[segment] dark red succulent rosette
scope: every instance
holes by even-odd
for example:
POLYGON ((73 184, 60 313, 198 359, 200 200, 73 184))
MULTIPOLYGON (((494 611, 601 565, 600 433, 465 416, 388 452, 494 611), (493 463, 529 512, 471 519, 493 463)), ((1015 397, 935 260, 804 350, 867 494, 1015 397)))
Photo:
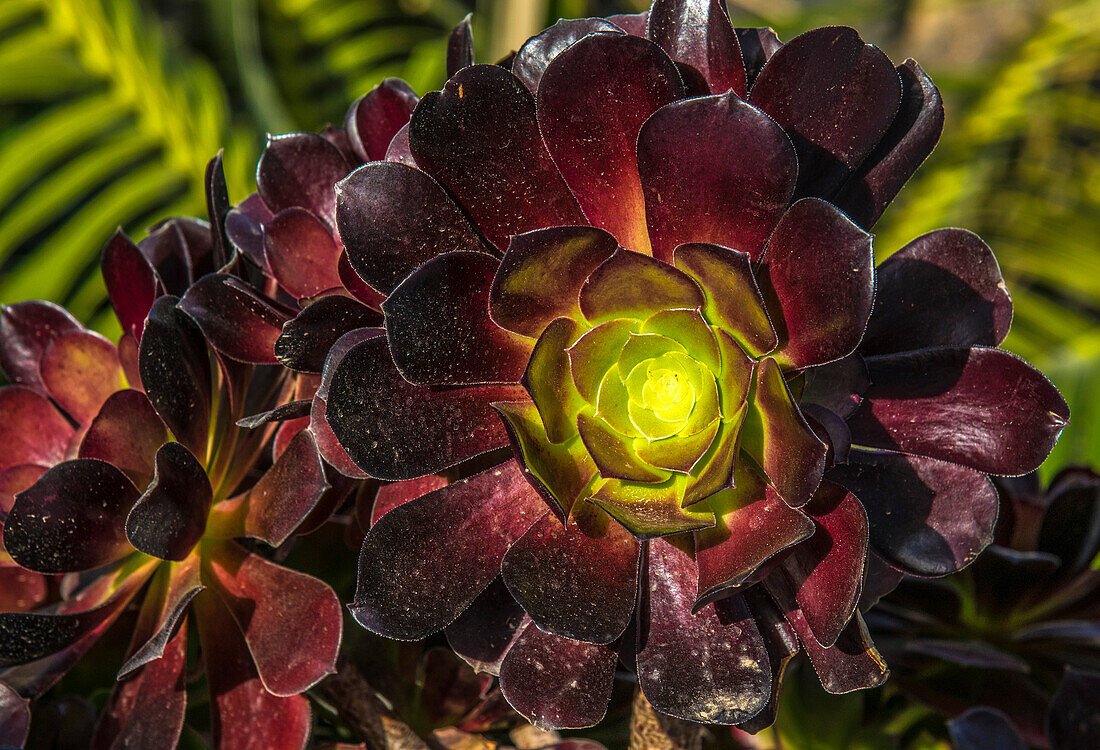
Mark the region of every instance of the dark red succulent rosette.
MULTIPOLYGON (((915 62, 896 67, 849 28, 817 28, 783 45, 765 30, 733 29, 718 2, 655 2, 641 37, 600 18, 563 21, 526 42, 510 66, 469 65, 419 103, 407 128, 410 160, 367 163, 339 184, 335 218, 350 264, 384 300, 385 329, 347 333, 329 355, 313 412, 366 474, 394 482, 444 472, 454 482, 387 510, 364 538, 353 614, 369 630, 398 639, 420 639, 443 628, 458 654, 494 675, 514 708, 539 726, 582 727, 601 720, 619 659, 635 671, 641 690, 658 711, 692 721, 762 727, 771 721, 784 665, 802 647, 832 693, 878 685, 888 673, 856 608, 861 596, 900 571, 939 576, 967 565, 992 538, 998 498, 986 475, 1029 472, 1048 454, 1068 416, 1064 400, 1041 374, 997 347, 1007 330, 1012 307, 989 249, 970 233, 948 229, 920 238, 875 270, 867 228, 930 151, 943 124, 939 95, 915 62)), ((639 32, 637 18, 617 19, 639 32)))
MULTIPOLYGON (((63 676, 128 608, 137 612, 131 643, 108 706, 96 729, 91 746, 172 747, 181 734, 194 669, 187 664, 188 631, 198 632, 217 748, 304 748, 312 726, 309 703, 303 693, 333 670, 342 627, 340 604, 328 584, 275 563, 269 551, 323 521, 347 492, 331 487, 308 422, 308 408, 316 383, 269 361, 260 323, 289 317, 278 303, 262 299, 213 223, 172 219, 137 246, 119 233, 106 249, 103 271, 124 332, 119 349, 47 303, 31 302, 5 307, 0 334, 1 365, 14 384, 0 391, 7 416, 0 431, 0 459, 12 503, 5 502, 4 545, 12 561, 30 574, 61 577, 61 598, 29 611, 0 612, 0 683, 25 700, 39 696, 63 676)), ((211 169, 212 206, 229 204, 218 196, 220 166, 216 159, 211 169)))
MULTIPOLYGON (((993 542, 971 567, 937 581, 908 577, 866 615, 883 652, 898 666, 899 684, 911 694, 951 717, 980 705, 1009 715, 1028 743, 1046 748, 1055 742, 1046 729, 1055 722, 1067 727, 1074 723, 1056 699, 1067 667, 1093 676, 1081 683, 1071 681, 1068 691, 1087 685, 1093 711, 1100 711, 1100 571, 1100 476, 1088 468, 1073 467, 1062 470, 1044 489, 1035 474, 995 480, 1001 496, 1001 512, 993 542)), ((1091 727, 1092 743, 1060 746, 1089 747, 1097 742, 1097 726, 1091 727)))

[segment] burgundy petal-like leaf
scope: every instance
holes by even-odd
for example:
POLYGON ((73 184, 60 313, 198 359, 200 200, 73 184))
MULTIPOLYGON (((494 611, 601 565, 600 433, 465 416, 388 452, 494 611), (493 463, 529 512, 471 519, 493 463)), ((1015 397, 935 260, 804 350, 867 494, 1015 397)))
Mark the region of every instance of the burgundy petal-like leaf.
POLYGON ((383 318, 378 312, 348 297, 341 295, 329 295, 321 298, 311 304, 294 318, 283 325, 282 331, 274 346, 275 355, 284 366, 302 372, 318 373, 322 371, 327 354, 338 339, 349 331, 360 328, 381 326, 383 318))
POLYGON ((761 565, 782 551, 808 538, 815 530, 813 522, 802 512, 789 506, 747 463, 742 461, 735 467, 734 486, 711 496, 707 504, 715 512, 716 523, 715 527, 694 531, 698 577, 696 600, 693 606, 697 609, 745 583, 761 565))
POLYGON ((145 394, 137 390, 125 389, 113 393, 104 403, 83 436, 78 453, 79 458, 93 458, 108 462, 120 469, 139 487, 144 487, 152 477, 154 470, 154 457, 157 451, 168 439, 168 432, 145 394))
POLYGON ((783 45, 773 29, 769 27, 735 27, 734 31, 737 35, 745 67, 746 77, 750 90, 761 70, 774 53, 783 45))
POLYGON ((692 612, 696 591, 697 567, 691 555, 663 538, 648 542, 648 579, 639 616, 637 671, 640 689, 656 710, 672 716, 701 723, 733 724, 748 720, 764 707, 770 694, 771 678, 767 651, 756 624, 740 595, 704 606, 697 614, 692 612))
POLYGON ((191 318, 176 307, 177 298, 165 296, 154 302, 139 349, 139 366, 143 388, 154 408, 176 439, 201 456, 205 456, 208 434, 211 394, 210 358, 202 334, 191 318))
POLYGON ((489 403, 522 399, 525 393, 520 386, 481 386, 437 391, 408 383, 394 367, 385 338, 375 338, 359 344, 350 350, 336 367, 327 396, 326 418, 337 438, 358 466, 376 478, 395 481, 437 472, 459 462, 507 444, 507 435, 503 425, 489 403))
POLYGON ((110 300, 124 332, 130 332, 140 339, 145 319, 157 295, 158 280, 152 267, 136 245, 119 229, 105 247, 101 266, 101 270, 110 300))
POLYGON ((419 99, 413 90, 402 80, 395 78, 386 78, 372 90, 354 102, 349 109, 345 122, 345 128, 352 147, 358 157, 364 162, 379 161, 385 158, 387 149, 397 131, 407 124, 419 99))
POLYGON ((372 338, 380 338, 382 342, 382 350, 388 357, 388 349, 384 341, 384 330, 377 328, 362 328, 350 331, 342 336, 334 343, 327 356, 319 385, 314 395, 311 407, 309 426, 313 433, 319 452, 326 462, 337 469, 344 476, 361 479, 367 476, 352 460, 345 448, 341 445, 328 421, 327 402, 331 381, 337 367, 344 357, 355 345, 372 338))
MULTIPOLYGON (((301 695, 278 697, 267 691, 257 674, 255 666, 243 640, 237 637, 235 621, 214 592, 206 591, 196 598, 197 618, 203 655, 210 686, 214 743, 221 750, 304 750, 310 733, 311 718, 308 698, 301 695)), ((294 644, 285 656, 297 653, 301 644, 294 644)))
POLYGON ((542 631, 530 622, 504 657, 500 671, 501 690, 508 702, 531 723, 542 729, 577 728, 594 726, 604 717, 611 694, 618 651, 608 646, 573 640, 542 631))
POLYGON ((779 304, 779 315, 775 317, 781 340, 778 358, 795 367, 804 367, 836 360, 852 352, 861 340, 876 297, 871 236, 861 230, 832 205, 815 197, 797 201, 783 216, 768 242, 764 257, 767 278, 779 304))
POLYGON ((1100 673, 1089 671, 1069 666, 1051 701, 1048 713, 1047 729, 1052 746, 1056 750, 1087 750, 1100 743, 1100 673))
POLYGON ((215 530, 218 536, 246 536, 263 541, 276 548, 286 541, 318 503, 329 486, 312 431, 304 428, 294 436, 272 465, 248 491, 218 507, 211 519, 212 534, 215 530))
POLYGON ((444 630, 447 641, 451 648, 476 671, 499 675, 502 661, 519 634, 526 620, 524 610, 512 597, 502 579, 498 577, 480 594, 474 599, 463 613, 444 630))
POLYGON ((450 78, 460 70, 474 64, 474 49, 471 19, 473 14, 468 14, 453 29, 448 39, 447 50, 447 77, 450 78))
POLYGON ((338 270, 338 262, 342 249, 333 237, 328 226, 309 211, 298 207, 292 207, 279 212, 263 229, 264 251, 268 266, 282 288, 297 298, 313 297, 322 292, 342 285, 338 270))
POLYGON ((299 206, 331 222, 335 211, 335 185, 352 170, 338 149, 319 135, 308 133, 295 133, 270 137, 257 166, 257 188, 260 196, 274 214, 294 206, 299 206))
POLYGON ((570 19, 559 19, 554 25, 527 40, 516 54, 511 66, 512 73, 523 82, 533 94, 537 92, 541 78, 548 65, 571 45, 588 35, 603 32, 619 33, 620 28, 608 20, 596 18, 570 19))
POLYGON ((386 152, 385 161, 387 162, 400 163, 412 167, 417 167, 416 161, 412 155, 409 143, 409 125, 405 124, 394 136, 386 152))
POLYGON ((791 200, 799 167, 792 144, 785 133, 769 117, 732 94, 682 100, 658 110, 642 127, 638 141, 638 160, 654 257, 670 262, 674 248, 689 241, 713 243, 747 253, 754 262, 759 259, 771 231, 791 200))
POLYGON ((552 60, 540 81, 536 97, 539 127, 551 156, 590 223, 613 234, 624 247, 647 255, 650 251, 644 201, 637 165, 636 146, 641 125, 657 110, 683 96, 683 84, 672 60, 656 45, 642 38, 616 33, 588 34, 552 60))
POLYGON ((92 750, 108 750, 115 747, 173 747, 177 743, 183 726, 186 703, 185 673, 187 644, 187 624, 182 624, 167 646, 162 656, 146 665, 133 677, 116 685, 92 739, 92 750))
POLYGON ((617 14, 606 17, 608 21, 614 24, 620 29, 631 35, 641 37, 645 37, 648 22, 649 12, 645 11, 639 13, 617 14))
POLYGON ((101 335, 90 332, 73 332, 58 335, 46 346, 39 364, 39 370, 45 390, 62 408, 80 424, 87 424, 98 412, 103 403, 111 393, 126 386, 117 348, 101 335))
POLYGON ((454 194, 488 240, 504 251, 510 236, 541 227, 586 223, 577 205, 546 151, 536 122, 534 98, 521 82, 506 69, 494 65, 474 65, 457 72, 440 92, 431 92, 420 101, 410 123, 409 137, 411 150, 418 164, 454 194))
POLYGON ((548 511, 545 503, 526 480, 513 460, 447 486, 388 512, 368 531, 361 551, 357 590, 350 609, 362 626, 388 637, 409 640, 423 638, 453 622, 500 572, 501 561, 510 546, 548 511))
POLYGON ((0 387, 0 411, 4 416, 0 421, 0 469, 26 464, 50 466, 59 462, 65 458, 68 445, 74 433, 73 427, 45 396, 27 387, 19 386, 0 387))
POLYGON ((193 319, 214 348, 234 360, 255 364, 278 364, 274 352, 274 344, 281 333, 283 324, 291 318, 292 314, 239 279, 227 274, 217 274, 204 277, 190 287, 179 302, 178 307, 193 319))
POLYGON ((807 369, 804 374, 805 382, 800 398, 800 404, 815 404, 828 410, 842 418, 847 418, 857 409, 869 384, 869 379, 865 362, 857 352, 846 357, 828 364, 807 369))
POLYGON ((45 573, 61 573, 91 569, 118 560, 133 550, 124 533, 125 516, 140 494, 130 480, 116 467, 96 459, 78 459, 56 465, 41 476, 35 484, 18 495, 3 527, 4 546, 15 561, 27 569, 45 573))
POLYGON ((259 195, 254 193, 231 210, 226 216, 225 228, 228 239, 235 249, 262 270, 268 271, 263 246, 263 225, 272 219, 273 214, 263 202, 259 195))
POLYGON ((1088 569, 1100 546, 1100 477, 1086 469, 1066 469, 1052 482, 1048 493, 1049 504, 1044 512, 1036 540, 1036 549, 1057 555, 1070 569, 1081 570, 1088 569))
POLYGON ((866 446, 901 451, 959 463, 986 473, 1014 475, 1032 471, 1046 458, 1069 418, 1069 408, 1057 390, 1043 375, 1020 359, 1004 351, 985 348, 946 347, 866 359, 871 384, 859 409, 849 421, 855 443, 866 446))
POLYGON ((200 578, 200 560, 198 554, 193 554, 183 561, 159 566, 146 594, 133 634, 130 651, 118 674, 120 679, 141 667, 160 658, 165 652, 178 624, 182 621, 189 605, 196 595, 205 588, 200 578))
POLYGON ((379 488, 372 506, 370 516, 370 526, 373 526, 386 513, 417 498, 446 486, 448 482, 444 477, 434 474, 430 474, 418 478, 386 484, 379 488))
POLYGON ((154 477, 149 486, 131 509, 125 523, 126 535, 132 545, 144 553, 166 560, 183 560, 198 542, 206 529, 207 517, 213 498, 213 491, 203 466, 187 448, 180 443, 168 442, 156 452, 154 477))
MULTIPOLYGON (((236 426, 248 429, 253 429, 267 424, 287 422, 305 418, 309 415, 312 401, 308 397, 280 405, 270 410, 236 420, 236 426)), ((274 453, 281 454, 282 450, 275 450, 274 453)), ((301 428, 308 426, 304 423, 301 428)))
POLYGON ((39 373, 39 361, 47 345, 58 335, 83 331, 84 327, 68 312, 54 303, 36 300, 0 306, 0 367, 13 384, 26 386, 36 390, 42 390, 42 383, 39 373))
POLYGON ((923 576, 941 576, 965 567, 992 541, 998 513, 998 497, 995 489, 986 477, 972 469, 924 457, 852 450, 848 464, 834 467, 828 474, 829 478, 852 491, 867 510, 870 545, 889 563, 905 571, 923 576))
POLYGON ((353 297, 374 310, 379 310, 381 303, 386 297, 368 285, 351 266, 346 247, 341 253, 337 264, 338 274, 344 287, 353 297))
POLYGON ((792 138, 798 151, 798 195, 829 198, 865 159, 882 139, 897 114, 902 93, 901 81, 891 62, 878 48, 865 43, 852 28, 834 26, 811 30, 787 42, 769 59, 753 85, 749 101, 772 117, 792 138))
POLYGON ((839 485, 824 481, 804 510, 813 519, 815 530, 811 537, 797 546, 784 564, 795 586, 795 600, 818 642, 824 646, 833 646, 854 613, 861 594, 868 544, 868 515, 856 497, 839 485))
POLYGON ((565 526, 554 514, 547 514, 509 549, 502 563, 502 576, 513 596, 541 629, 559 636, 594 643, 612 643, 626 629, 634 610, 638 571, 639 543, 626 529, 592 506, 585 503, 565 526))
POLYGON ((663 49, 677 62, 689 66, 701 74, 713 94, 723 94, 730 91, 742 99, 746 96, 746 74, 739 43, 722 0, 657 0, 650 12, 646 35, 663 49))
POLYGON ((825 648, 817 642, 800 610, 796 609, 787 612, 788 619, 796 630, 806 652, 826 692, 840 694, 881 685, 889 675, 889 669, 873 645, 861 615, 857 612, 832 646, 825 648))
POLYGON ((22 747, 28 735, 30 722, 29 702, 8 686, 0 682, 0 746, 22 747))
POLYGON ((403 164, 387 162, 366 164, 338 184, 337 221, 349 261, 356 272, 368 285, 387 295, 407 276, 421 264, 440 254, 456 250, 489 250, 478 233, 454 201, 432 177, 417 168, 403 164))
POLYGON ((967 230, 950 228, 938 230, 918 237, 881 264, 876 272, 878 288, 875 307, 859 350, 865 355, 880 355, 940 346, 998 346, 1007 334, 1012 318, 1012 304, 994 254, 981 238, 967 230))
POLYGON ((896 68, 902 84, 902 96, 898 112, 883 138, 837 195, 835 202, 854 222, 868 230, 874 224, 905 183, 933 150, 943 129, 944 113, 942 98, 937 88, 915 60, 909 59, 896 68))
POLYGON ((786 620, 783 613, 761 586, 748 588, 744 595, 745 600, 761 634, 769 657, 770 672, 772 676, 772 690, 767 704, 760 712, 750 719, 737 725, 742 730, 751 733, 756 733, 771 726, 775 721, 778 711, 780 694, 787 666, 799 650, 799 642, 795 630, 786 620))
POLYGON ((591 227, 553 227, 533 231, 513 237, 495 276, 490 294, 490 312, 493 319, 504 328, 531 337, 538 337, 550 322, 559 317, 577 318, 580 312, 579 295, 582 285, 593 270, 614 254, 618 247, 615 237, 602 230, 591 227))
POLYGON ((492 256, 479 252, 450 252, 428 261, 402 282, 383 304, 387 336, 395 364, 404 378, 415 385, 456 385, 519 382, 534 343, 498 326, 489 314, 489 296, 499 261, 492 256))
POLYGON ((968 710, 964 713, 948 722, 948 727, 955 750, 986 750, 991 747, 1000 750, 1027 750, 1028 745, 1007 716, 999 710, 984 706, 979 706, 968 710))
POLYGON ((792 507, 798 507, 807 501, 820 482, 823 471, 827 448, 809 427, 790 394, 779 366, 772 357, 761 360, 756 369, 755 408, 751 408, 741 436, 743 448, 764 471, 772 485, 792 507))
POLYGON ((214 270, 211 257, 211 236, 209 223, 196 219, 174 217, 161 223, 150 230, 150 234, 138 243, 139 248, 155 270, 167 293, 178 296, 196 279, 214 270))
POLYGON ((44 603, 50 594, 47 583, 48 579, 41 575, 23 569, 17 565, 0 563, 0 612, 25 612, 34 610, 44 603))
MULTIPOLYGON (((285 568, 249 552, 231 541, 219 545, 203 558, 204 578, 213 588, 236 622, 252 656, 257 671, 267 691, 277 696, 290 696, 304 691, 335 671, 335 663, 342 632, 342 614, 338 598, 328 585, 310 576, 285 568)), ((227 632, 221 635, 228 640, 233 637, 227 632)))
MULTIPOLYGON (((120 602, 116 599, 100 606, 82 611, 67 613, 0 613, 0 668, 23 664, 55 654, 74 644, 116 616, 120 608, 120 602)), ((128 597, 123 597, 121 603, 124 604, 128 597)))

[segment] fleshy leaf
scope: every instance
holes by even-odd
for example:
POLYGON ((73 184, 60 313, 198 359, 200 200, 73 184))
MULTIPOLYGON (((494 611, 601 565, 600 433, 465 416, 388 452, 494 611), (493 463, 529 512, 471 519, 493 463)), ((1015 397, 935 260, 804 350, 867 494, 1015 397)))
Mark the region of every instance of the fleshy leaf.
POLYGON ((446 627, 445 632, 448 643, 456 653, 476 671, 499 675, 501 662, 517 637, 525 621, 525 613, 512 597, 502 580, 498 577, 483 591, 455 621, 446 627))
POLYGON ((193 319, 214 348, 232 359, 252 364, 277 364, 273 346, 281 333, 283 324, 292 317, 291 313, 235 277, 225 274, 215 274, 204 277, 190 287, 179 302, 178 307, 193 319))
POLYGON ((759 259, 770 232, 791 200, 799 167, 794 150, 786 134, 770 118, 732 94, 680 100, 657 111, 642 127, 638 141, 638 160, 654 257, 669 262, 677 245, 694 242, 714 243, 747 253, 753 261, 759 259))
POLYGON ((538 339, 522 377, 522 382, 539 411, 548 439, 554 443, 561 443, 576 436, 576 418, 585 403, 576 388, 572 377, 567 349, 573 342, 579 326, 576 322, 567 318, 559 318, 549 325, 538 339))
POLYGON ((315 296, 323 291, 342 286, 338 271, 338 261, 341 251, 328 226, 307 210, 299 207, 292 207, 279 212, 264 226, 263 233, 264 250, 268 266, 282 288, 297 298, 306 298, 315 296))
POLYGON ((989 748, 997 748, 1001 750, 1027 750, 1028 745, 1007 716, 999 710, 984 706, 979 706, 970 709, 947 723, 954 750, 985 750, 989 748))
POLYGON ((450 191, 467 210, 485 237, 500 250, 506 249, 510 236, 541 227, 584 224, 583 216, 547 152, 537 127, 534 98, 521 82, 506 69, 493 65, 473 65, 458 72, 439 92, 431 92, 422 99, 411 119, 409 134, 410 148, 418 164, 450 191))
POLYGON ((491 382, 518 382, 524 371, 531 349, 531 341, 498 326, 489 316, 489 294, 500 261, 484 252, 447 252, 425 263, 397 286, 383 305, 387 335, 394 360, 403 377, 414 385, 462 385, 491 382))
POLYGON ((500 672, 501 691, 512 707, 537 727, 545 729, 593 727, 604 717, 610 698, 617 655, 616 650, 608 646, 572 640, 544 632, 532 623, 527 625, 503 659, 500 672))
POLYGON ((552 227, 525 233, 512 238, 492 285, 490 296, 490 314, 501 327, 531 337, 538 337, 549 323, 559 317, 580 318, 579 295, 582 285, 593 270, 614 254, 618 246, 614 237, 603 230, 592 227, 552 227))
POLYGON ((143 487, 150 481, 154 471, 154 458, 158 449, 168 440, 167 430, 146 396, 140 391, 125 389, 113 393, 105 402, 83 436, 78 453, 79 458, 96 458, 112 464, 123 471, 137 487, 143 487))
POLYGON ((541 629, 562 637, 593 643, 610 643, 621 635, 629 623, 634 610, 637 583, 639 542, 623 527, 589 504, 581 504, 565 526, 553 513, 543 516, 507 551, 502 564, 502 576, 513 596, 541 629))
POLYGON ((350 608, 360 625, 393 639, 412 640, 423 638, 453 622, 498 574, 505 551, 547 512, 545 503, 531 487, 514 461, 510 461, 435 491, 386 514, 368 531, 361 551, 357 591, 350 608))
POLYGON ((595 462, 602 477, 609 479, 613 478, 634 482, 662 482, 668 478, 669 473, 653 467, 640 460, 633 449, 633 440, 613 430, 600 418, 581 413, 577 418, 577 429, 589 454, 595 462))
POLYGON ((13 559, 27 569, 45 573, 61 573, 91 569, 120 559, 132 551, 123 529, 126 515, 140 494, 131 482, 117 467, 95 459, 78 459, 56 465, 41 476, 35 484, 18 495, 3 527, 4 546, 13 559))
POLYGON ((39 373, 39 361, 46 347, 56 336, 86 330, 69 312, 54 303, 36 300, 0 306, 0 367, 13 384, 26 386, 36 390, 42 390, 42 383, 39 373))
POLYGON ((1042 374, 1006 351, 984 348, 950 348, 946 347, 866 359, 871 384, 859 409, 849 421, 855 444, 917 454, 965 465, 986 473, 1014 475, 1033 470, 1046 458, 1069 418, 1069 408, 1057 390, 1042 374), (920 373, 919 386, 913 386, 913 373, 920 373))
POLYGON ((419 99, 413 90, 402 80, 395 78, 386 78, 372 90, 354 102, 349 109, 345 122, 345 129, 352 147, 358 157, 364 162, 379 161, 385 158, 387 149, 395 134, 407 124, 419 99))
POLYGON ((0 411, 5 416, 0 422, 0 469, 26 464, 50 466, 64 460, 69 442, 75 431, 68 421, 53 405, 47 397, 27 387, 19 386, 0 387, 0 411))
POLYGON ((449 482, 442 476, 431 474, 425 476, 399 482, 388 483, 379 488, 370 509, 370 519, 369 526, 373 526, 386 513, 428 493, 446 486, 449 482))
POLYGON ((343 295, 331 295, 322 297, 308 306, 292 320, 287 321, 274 345, 274 353, 281 363, 288 368, 304 372, 318 373, 322 371, 327 354, 338 339, 347 332, 359 328, 381 326, 383 318, 377 311, 343 295))
POLYGON ((640 328, 636 320, 622 318, 599 324, 580 337, 569 349, 570 364, 574 383, 582 397, 595 407, 598 403, 598 397, 601 385, 608 371, 615 365, 621 350, 632 334, 640 328))
POLYGON ((103 337, 91 332, 73 332, 58 335, 46 346, 39 364, 39 371, 46 390, 62 408, 80 424, 86 424, 91 421, 109 395, 115 391, 127 387, 116 347, 103 337))
POLYGON ((335 195, 334 186, 348 174, 350 168, 340 151, 318 134, 294 133, 269 138, 257 167, 257 188, 260 196, 274 214, 294 206, 299 206, 331 222, 335 212, 335 195))
POLYGON ((373 338, 381 338, 383 343, 382 349, 388 357, 388 348, 384 344, 384 331, 379 328, 362 328, 350 331, 339 338, 333 345, 326 358, 320 382, 314 395, 311 407, 309 425, 313 433, 319 452, 326 462, 334 467, 344 476, 361 479, 367 476, 352 460, 344 447, 340 444, 327 419, 327 401, 332 378, 339 364, 350 350, 360 343, 373 338))
POLYGON ((563 18, 538 34, 529 38, 520 48, 512 62, 511 69, 514 75, 522 81, 533 94, 537 92, 541 78, 548 65, 571 45, 588 35, 603 32, 620 33, 620 28, 610 21, 597 18, 567 19, 563 18))
POLYGON ((683 483, 681 478, 675 478, 659 483, 624 482, 616 479, 607 480, 588 500, 601 508, 629 530, 639 539, 645 539, 696 530, 714 525, 714 515, 707 508, 693 509, 680 507, 680 495, 683 483))
POLYGON ((637 669, 640 689, 656 710, 678 718, 702 723, 735 724, 749 719, 763 708, 770 693, 771 681, 767 651, 756 624, 741 597, 735 596, 706 606, 694 614, 697 567, 691 555, 668 541, 659 539, 648 542, 648 580, 644 593, 647 602, 639 618, 637 669))
POLYGON ((594 324, 622 318, 646 319, 657 311, 673 308, 700 308, 704 302, 703 294, 692 279, 672 266, 638 253, 620 249, 591 273, 580 290, 580 307, 585 317, 594 324))
POLYGON ((1066 671, 1050 703, 1047 726, 1049 737, 1053 747, 1059 750, 1085 750, 1100 742, 1100 713, 1096 710, 1100 702, 1100 674, 1071 666, 1066 671))
POLYGON ((0 682, 0 746, 22 747, 27 739, 30 723, 29 702, 8 686, 0 682))
POLYGON ((446 59, 447 63, 447 77, 450 78, 460 70, 474 64, 474 46, 471 19, 473 14, 467 14, 453 29, 448 39, 446 59))
POLYGON ((182 621, 191 601, 204 587, 200 579, 199 556, 195 553, 181 562, 160 566, 147 592, 134 630, 130 652, 118 675, 120 680, 135 670, 160 658, 165 652, 177 624, 182 621))
POLYGON ((742 99, 746 96, 746 75, 740 47, 722 0, 661 0, 655 3, 650 13, 646 36, 664 49, 676 62, 690 66, 704 78, 710 93, 721 94, 730 91, 742 99))
POLYGON ((157 295, 158 281, 155 271, 133 242, 120 229, 112 237, 105 248, 101 265, 101 270, 110 300, 124 332, 129 332, 139 339, 144 325, 144 321, 157 295))
POLYGON ((786 364, 801 368, 840 359, 854 350, 863 336, 875 297, 874 261, 870 237, 832 205, 816 198, 806 198, 795 203, 783 216, 768 242, 763 260, 768 279, 780 306, 776 322, 781 341, 778 357, 786 364))
POLYGON ((207 518, 213 498, 213 490, 204 468, 190 451, 180 443, 168 442, 156 452, 154 476, 149 486, 130 510, 125 526, 127 538, 134 547, 145 553, 161 559, 178 561, 186 558, 202 536, 207 524, 207 518))
POLYGON ((423 263, 439 254, 455 250, 488 250, 475 229, 452 199, 436 181, 419 169, 405 164, 376 162, 362 166, 337 185, 337 222, 350 264, 362 280, 381 293, 388 294, 410 273, 423 263))
POLYGON ((571 45, 549 64, 539 84, 536 98, 539 128, 556 165, 590 223, 613 234, 624 247, 647 256, 650 252, 643 195, 637 169, 636 145, 642 124, 657 110, 683 96, 683 84, 672 60, 656 45, 642 38, 616 33, 590 34, 571 45))

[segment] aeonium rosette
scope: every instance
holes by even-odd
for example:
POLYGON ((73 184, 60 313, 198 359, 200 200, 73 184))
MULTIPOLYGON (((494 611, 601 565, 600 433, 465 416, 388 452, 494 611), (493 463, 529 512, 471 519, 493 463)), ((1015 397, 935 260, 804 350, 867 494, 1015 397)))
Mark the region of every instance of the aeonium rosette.
POLYGON ((897 67, 849 28, 817 28, 782 45, 768 29, 733 29, 719 2, 657 1, 648 15, 563 21, 526 42, 508 67, 469 64, 418 103, 407 128, 408 148, 360 168, 339 184, 335 220, 351 266, 384 300, 385 328, 350 331, 331 349, 313 406, 314 422, 330 426, 349 459, 379 480, 415 480, 423 495, 382 513, 364 539, 353 613, 365 627, 392 638, 417 639, 444 628, 455 651, 500 679, 503 693, 517 710, 543 726, 584 726, 603 716, 618 658, 637 673, 640 690, 658 711, 690 720, 759 727, 771 720, 784 664, 804 648, 828 691, 840 692, 880 684, 887 672, 856 609, 894 569, 932 577, 966 566, 991 539, 998 498, 986 475, 1031 471, 1047 455, 1069 415, 1065 403, 1043 375, 996 347, 1007 333, 1012 306, 990 249, 969 232, 948 229, 922 236, 875 270, 867 230, 936 143, 944 115, 937 90, 913 61, 897 67))

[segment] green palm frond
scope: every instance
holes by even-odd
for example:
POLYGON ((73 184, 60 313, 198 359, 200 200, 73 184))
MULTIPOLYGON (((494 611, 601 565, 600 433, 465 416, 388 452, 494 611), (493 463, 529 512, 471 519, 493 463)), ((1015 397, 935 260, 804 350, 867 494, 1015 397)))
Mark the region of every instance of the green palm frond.
MULTIPOLYGON (((0 105, 14 120, 0 131, 0 300, 6 302, 35 297, 62 301, 83 319, 107 325, 101 313, 105 294, 97 266, 100 250, 117 225, 135 233, 161 218, 175 214, 203 214, 204 204, 202 182, 205 162, 223 146, 234 145, 233 165, 253 163, 249 142, 232 134, 225 94, 212 68, 169 49, 155 21, 138 11, 132 0, 4 0, 0 10, 0 105)), ((239 196, 246 174, 230 170, 239 196)))

